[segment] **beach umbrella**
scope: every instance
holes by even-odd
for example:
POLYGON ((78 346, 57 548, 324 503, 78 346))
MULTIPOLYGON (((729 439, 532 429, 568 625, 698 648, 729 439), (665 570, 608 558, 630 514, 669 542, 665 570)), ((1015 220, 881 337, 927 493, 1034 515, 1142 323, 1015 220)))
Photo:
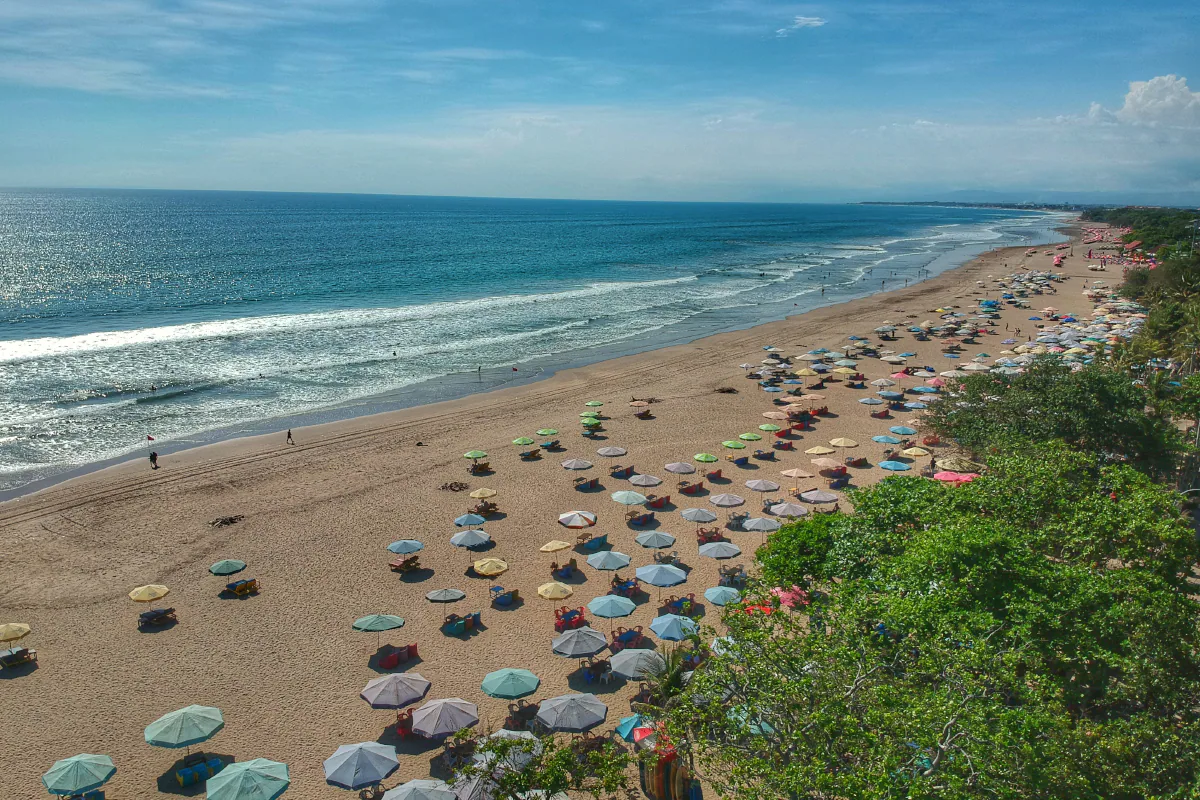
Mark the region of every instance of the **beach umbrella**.
MULTIPOLYGON (((487 739, 502 739, 521 743, 504 752, 502 763, 493 764, 500 755, 494 752, 474 753, 472 757, 475 763, 492 768, 493 773, 506 770, 521 770, 542 752, 542 744, 531 731, 516 731, 501 728, 488 736, 487 739)), ((464 796, 460 793, 457 800, 471 800, 472 796, 464 796)), ((534 800, 536 790, 525 795, 530 800, 534 800)))
POLYGON ((542 598, 555 600, 568 598, 574 593, 572 588, 559 582, 549 582, 538 587, 538 593, 542 598))
POLYGON ((722 446, 728 449, 745 449, 746 445, 742 442, 733 440, 729 440, 722 442, 722 446))
POLYGON ((921 402, 904 402, 904 408, 908 410, 922 410, 928 408, 928 404, 921 402))
POLYGON ((393 542, 387 546, 387 550, 395 554, 404 555, 415 553, 424 549, 423 543, 417 540, 406 539, 393 542))
POLYGON ((479 560, 474 563, 473 568, 475 573, 488 577, 498 576, 508 570, 508 565, 504 560, 492 557, 479 560))
POLYGON ((709 498, 709 502, 720 507, 731 507, 743 505, 745 501, 742 497, 733 494, 723 493, 722 494, 714 495, 709 498))
POLYGON ((703 523, 715 521, 718 516, 713 512, 704 508, 691 508, 681 511, 681 517, 690 522, 703 523))
POLYGON ((612 494, 611 499, 620 504, 625 505, 640 505, 646 503, 648 499, 646 496, 634 491, 628 490, 622 490, 612 494))
POLYGON ((669 534, 659 531, 647 531, 637 536, 635 541, 640 545, 646 548, 658 549, 672 546, 676 542, 676 538, 669 534))
POLYGON ((144 602, 149 603, 165 597, 170 591, 168 587, 161 585, 156 585, 152 584, 138 587, 131 591, 128 596, 136 602, 144 602))
POLYGON ((907 471, 911 469, 910 465, 901 462, 888 460, 889 461, 884 461, 879 464, 880 468, 891 471, 907 471))
POLYGON ((398 674, 390 674, 371 680, 360 693, 360 697, 374 709, 399 709, 423 699, 431 686, 430 682, 417 672, 398 674))
POLYGON ((649 407, 650 403, 646 401, 636 400, 629 403, 628 404, 629 407, 640 408, 644 408, 649 407))
POLYGON ((838 374, 846 376, 853 375, 857 374, 856 370, 848 367, 839 367, 831 371, 835 374, 838 374))
POLYGON ((719 459, 714 455, 706 453, 699 453, 693 457, 695 461, 703 463, 711 463, 715 462, 719 459))
POLYGON ((422 779, 413 779, 384 793, 382 800, 460 800, 459 795, 455 793, 448 784, 440 780, 422 779))
POLYGON ((607 618, 612 618, 628 616, 636 610, 637 606, 633 601, 626 597, 608 594, 597 597, 590 601, 587 606, 588 610, 598 617, 607 618))
POLYGON ((593 400, 585 403, 585 406, 590 407, 601 407, 605 404, 600 401, 593 400))
POLYGON ((912 392, 922 394, 938 394, 938 389, 933 386, 918 386, 911 389, 912 392))
POLYGON ((780 471, 783 476, 795 479, 809 478, 814 477, 805 471, 797 468, 780 471))
POLYGON ((594 655, 605 649, 608 645, 607 638, 603 633, 587 626, 569 630, 552 640, 552 649, 556 654, 566 657, 580 658, 594 655))
POLYGON ((206 781, 206 800, 274 800, 284 793, 290 783, 289 771, 286 764, 262 758, 257 758, 249 761, 232 763, 226 766, 218 773, 206 781))
POLYGON ((631 648, 623 650, 612 657, 609 662, 613 673, 632 680, 640 680, 666 670, 666 663, 664 657, 652 650, 636 648, 631 648))
POLYGON ((469 497, 476 499, 488 499, 497 495, 498 493, 496 490, 488 488, 481 488, 470 492, 469 497))
POLYGON ((901 454, 907 457, 913 458, 922 457, 930 455, 929 451, 919 447, 911 447, 902 451, 901 454))
POLYGON ((601 425, 601 421, 594 418, 589 417, 581 420, 581 424, 586 427, 597 427, 601 425))
POLYGON ((666 465, 664 468, 669 472, 677 474, 691 474, 697 470, 693 465, 683 462, 673 462, 666 465))
POLYGON ((554 435, 558 433, 558 429, 548 428, 543 428, 536 431, 536 434, 540 436, 550 436, 554 435))
POLYGON ((457 731, 477 724, 479 720, 477 706, 458 697, 430 701, 412 713, 413 732, 428 738, 436 738, 450 735, 457 731))
POLYGON ((627 450, 624 448, 612 446, 605 446, 607 447, 602 447, 597 450, 598 454, 605 457, 619 457, 627 454, 627 450))
POLYGON ((487 457, 487 453, 483 451, 479 450, 472 450, 463 454, 463 457, 468 459, 475 460, 487 457))
POLYGON ((759 434, 750 432, 752 433, 746 433, 740 434, 738 438, 745 441, 758 441, 762 439, 762 436, 759 434))
POLYGON ((835 447, 846 448, 851 448, 858 447, 859 443, 855 440, 844 437, 839 437, 831 440, 829 443, 835 447))
POLYGON ((432 591, 426 594, 427 599, 432 602, 446 603, 458 601, 466 597, 464 591, 454 588, 446 588, 432 591))
POLYGON ((808 502, 818 504, 835 502, 839 499, 838 496, 826 491, 814 489, 801 494, 800 498, 808 502))
POLYGON ((541 552, 551 553, 569 549, 573 546, 570 543, 557 540, 552 540, 540 548, 541 552))
POLYGON ((460 532, 451 537, 450 541, 452 545, 459 547, 470 548, 480 547, 492 541, 490 535, 482 530, 468 530, 460 532))
POLYGON ((595 525, 596 521, 596 515, 589 512, 583 511, 571 511, 560 515, 558 519, 559 523, 565 527, 572 529, 579 529, 595 525))
POLYGON ((776 386, 767 386, 763 387, 763 391, 768 392, 777 393, 782 391, 782 389, 776 386))
POLYGON ((731 587, 722 586, 705 589, 704 596, 706 600, 718 606, 723 606, 733 602, 738 602, 741 598, 741 594, 738 590, 731 587))
POLYGON ((633 734, 636 729, 645 728, 654 726, 652 720, 639 714, 635 714, 621 719, 615 731, 624 741, 633 742, 633 734))
POLYGON ((698 632, 699 628, 696 622, 687 617, 674 614, 667 614, 655 618, 650 625, 650 629, 661 639, 668 641, 680 641, 698 632))
POLYGON ((877 398, 867 397, 865 398, 859 398, 858 401, 860 404, 871 405, 878 405, 883 404, 883 400, 877 398))
POLYGON ((454 524, 458 527, 465 527, 485 524, 485 518, 475 513, 468 513, 459 517, 454 520, 454 524))
POLYGON ((901 442, 900 439, 893 436, 885 435, 872 436, 872 441, 879 443, 890 444, 897 444, 901 442))
POLYGON ((746 481, 745 485, 753 491, 762 492, 773 492, 780 489, 780 485, 771 481, 760 479, 753 479, 746 481))
POLYGON ((742 524, 742 530, 766 532, 772 532, 781 528, 781 523, 777 520, 760 517, 756 517, 745 520, 742 524))
POLYGON ((191 705, 164 715, 147 726, 144 731, 145 742, 154 746, 175 749, 189 746, 208 740, 224 727, 224 720, 221 712, 218 708, 195 705, 191 705))
POLYGON ((588 565, 596 569, 610 571, 621 569, 628 566, 631 560, 630 556, 613 550, 599 552, 592 555, 588 556, 587 561, 588 565))
POLYGON ((520 437, 512 441, 513 445, 524 446, 529 445, 534 443, 534 439, 527 437, 520 437))
POLYGON ((683 583, 687 580, 687 574, 682 570, 672 565, 660 564, 650 564, 636 569, 636 577, 641 581, 659 587, 668 587, 683 583))
POLYGON ((380 783, 399 768, 395 747, 375 742, 365 742, 356 744, 339 746, 333 755, 322 762, 327 783, 344 789, 357 790, 380 783))
POLYGON ((770 513, 779 516, 804 516, 809 513, 807 508, 798 504, 790 502, 783 502, 771 506, 769 509, 770 513))
POLYGON ((759 426, 759 430, 767 432, 773 433, 783 430, 780 426, 772 424, 764 424, 759 426))
POLYGON ((49 793, 56 795, 80 795, 98 788, 108 781, 115 773, 116 769, 111 758, 105 755, 79 754, 55 762, 41 778, 43 784, 49 793))
POLYGON ((568 732, 583 732, 605 721, 607 714, 607 706, 592 694, 570 694, 542 701, 537 716, 537 721, 550 730, 568 732))
POLYGON ((720 560, 737 557, 742 551, 734 544, 730 542, 710 542, 699 547, 699 555, 702 557, 708 557, 720 560))
POLYGON ((646 487, 650 487, 659 485, 662 483, 662 479, 651 475, 642 474, 638 474, 630 477, 630 483, 637 486, 646 487))
POLYGON ((893 426, 888 429, 892 433, 901 436, 909 436, 914 435, 918 432, 913 428, 905 426, 893 426))
POLYGON ((837 451, 832 448, 821 446, 817 446, 806 450, 805 451, 806 454, 815 455, 828 455, 837 451))
POLYGON ((0 642, 7 642, 20 640, 31 632, 31 628, 28 624, 22 623, 6 623, 0 626, 0 642))
POLYGON ((481 688, 489 696, 508 699, 514 699, 531 694, 537 690, 540 684, 540 679, 533 673, 527 669, 504 668, 487 674, 482 681, 481 688))
POLYGON ((881 387, 885 387, 892 386, 896 385, 896 381, 886 378, 880 378, 870 382, 870 386, 881 387))
POLYGON ((893 391, 885 390, 881 390, 876 393, 882 398, 888 400, 898 400, 903 398, 903 394, 893 391))
POLYGON ((579 415, 581 419, 590 419, 595 418, 599 416, 599 412, 595 411, 585 411, 579 415))
POLYGON ((225 576, 237 573, 245 569, 247 564, 243 561, 232 559, 225 559, 216 562, 209 567, 209 571, 214 575, 225 576))
POLYGON ((841 463, 833 459, 824 457, 812 459, 810 463, 822 469, 834 469, 842 466, 841 463))
POLYGON ((593 466, 591 462, 581 459, 569 459, 561 462, 562 467, 569 470, 585 470, 590 468, 593 466))
POLYGON ((386 614, 371 614, 355 620, 352 626, 355 630, 366 632, 380 632, 400 628, 405 624, 405 620, 399 616, 386 614))

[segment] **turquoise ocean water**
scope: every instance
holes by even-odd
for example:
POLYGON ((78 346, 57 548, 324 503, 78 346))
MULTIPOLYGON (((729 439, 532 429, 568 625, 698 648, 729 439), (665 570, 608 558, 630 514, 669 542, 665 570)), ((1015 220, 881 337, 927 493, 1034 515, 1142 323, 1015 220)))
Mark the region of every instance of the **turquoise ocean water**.
POLYGON ((917 281, 998 245, 1061 242, 1051 215, 994 210, 896 206, 646 203, 204 192, 0 190, 0 493, 9 495, 114 459, 144 454, 147 434, 161 452, 227 437, 441 399, 547 373, 554 369, 743 327, 810 308, 917 281))

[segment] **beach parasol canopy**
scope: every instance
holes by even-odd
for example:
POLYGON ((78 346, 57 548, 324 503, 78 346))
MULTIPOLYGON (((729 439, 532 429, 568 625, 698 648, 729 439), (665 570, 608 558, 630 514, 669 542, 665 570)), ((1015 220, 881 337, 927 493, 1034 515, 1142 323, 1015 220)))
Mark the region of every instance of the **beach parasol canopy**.
POLYGON ((888 429, 892 433, 901 436, 909 436, 914 435, 918 432, 913 428, 905 426, 893 426, 888 429))
POLYGON ((41 778, 43 784, 50 794, 66 796, 71 795, 80 795, 98 788, 108 781, 115 773, 116 769, 111 758, 105 755, 79 754, 55 762, 41 778))
POLYGON ((543 428, 536 431, 536 434, 540 436, 550 436, 554 435, 558 433, 558 429, 548 428, 543 428))
POLYGON ((796 503, 788 502, 783 502, 771 506, 768 510, 772 514, 779 516, 804 516, 809 513, 807 508, 796 503))
POLYGON ((887 435, 872 436, 872 441, 885 444, 899 444, 902 440, 893 436, 887 435))
POLYGON ((632 742, 634 731, 641 728, 648 728, 653 726, 653 720, 638 714, 635 714, 621 719, 615 731, 624 741, 632 742))
POLYGON ((783 430, 780 426, 772 424, 764 424, 759 426, 759 430, 767 432, 773 433, 783 430))
POLYGON ((758 441, 762 439, 762 437, 760 434, 749 432, 751 433, 746 433, 740 434, 738 438, 744 441, 758 441))
POLYGON ((831 440, 829 443, 835 447, 846 448, 851 448, 858 447, 859 443, 855 440, 844 437, 839 437, 831 440))
POLYGON ((817 446, 806 450, 805 451, 806 454, 815 455, 826 455, 836 452, 833 448, 822 446, 817 446))
POLYGON ((627 454, 627 450, 624 448, 612 446, 605 446, 607 447, 602 447, 597 450, 598 454, 605 457, 619 457, 627 454))
POLYGON ((429 690, 431 683, 418 672, 389 674, 369 681, 360 693, 360 697, 375 709, 399 709, 423 699, 429 690))
POLYGON ((474 499, 487 499, 495 496, 499 493, 493 489, 484 487, 473 491, 468 496, 474 499))
POLYGON ((454 588, 437 589, 426 594, 428 601, 442 603, 455 602, 466 597, 464 591, 454 588))
POLYGON ((695 461, 703 463, 711 463, 715 462, 719 459, 714 455, 706 453, 699 453, 693 456, 695 461))
POLYGON ((487 457, 487 452, 480 450, 471 450, 463 454, 463 457, 468 459, 475 460, 487 457))
POLYGON ((587 607, 594 615, 604 618, 612 618, 628 616, 637 608, 636 604, 629 598, 611 594, 597 597, 588 603, 587 607))
POLYGON ((646 503, 648 499, 646 496, 634 491, 628 490, 622 490, 612 494, 611 499, 616 502, 623 505, 640 505, 646 503))
POLYGON ((672 546, 676 542, 676 538, 669 534, 659 531, 647 531, 637 536, 635 540, 638 544, 646 548, 658 549, 672 546))
POLYGON ((218 708, 195 705, 191 705, 164 715, 147 726, 144 731, 145 742, 154 746, 175 749, 189 746, 208 740, 224 727, 224 720, 221 712, 218 708))
POLYGON ((887 460, 889 461, 884 461, 879 464, 880 468, 890 471, 908 471, 912 468, 909 465, 902 462, 887 460))
POLYGON ((590 468, 594 465, 591 462, 581 459, 566 459, 561 464, 562 467, 569 470, 585 470, 590 468))
POLYGON ((722 542, 720 541, 707 543, 699 547, 699 555, 720 560, 737 557, 742 551, 734 544, 730 542, 722 542))
POLYGON ((352 626, 355 630, 366 632, 380 632, 400 628, 405 624, 405 620, 399 616, 386 614, 371 614, 355 620, 352 626))
POLYGON ((545 599, 559 600, 569 597, 573 594, 573 589, 565 584, 558 582, 550 582, 540 586, 537 591, 539 596, 545 599))
POLYGON ((699 627, 696 622, 687 617, 674 614, 667 614, 655 618, 650 625, 651 631, 662 640, 669 641, 680 641, 699 632, 699 627))
POLYGON ((490 535, 481 529, 461 531, 450 538, 450 542, 453 546, 468 548, 473 548, 482 546, 492 541, 490 535))
POLYGON ((834 469, 842 466, 841 463, 833 459, 826 457, 811 459, 811 463, 815 466, 821 469, 834 469))
POLYGON ((0 626, 0 642, 7 642, 20 640, 31 632, 31 628, 28 624, 22 623, 6 623, 0 626))
POLYGON ((779 489, 780 485, 771 481, 762 479, 753 479, 746 481, 745 485, 752 490, 759 492, 773 492, 779 489))
POLYGON ((473 563, 473 568, 475 573, 488 577, 493 577, 504 573, 508 568, 508 564, 504 560, 492 557, 479 560, 473 563))
POLYGON ((745 520, 742 524, 743 530, 751 531, 770 532, 777 530, 781 527, 781 523, 777 520, 760 517, 756 517, 745 520))
POLYGON ((581 419, 581 424, 586 427, 597 427, 601 425, 600 420, 590 417, 581 419))
POLYGON ((651 564, 636 569, 636 577, 641 581, 659 587, 667 587, 681 584, 687 580, 687 574, 682 570, 672 565, 660 564, 651 564))
POLYGON ((723 493, 709 497, 709 502, 720 507, 731 507, 743 505, 745 501, 742 497, 733 494, 723 493))
POLYGON ((458 697, 430 701, 413 712, 412 719, 414 732, 427 738, 437 738, 450 735, 457 731, 477 724, 479 720, 477 706, 458 697))
POLYGON ((593 400, 585 403, 585 406, 590 407, 601 407, 605 404, 600 401, 593 400))
POLYGON ((682 518, 690 522, 702 523, 715 521, 717 517, 716 513, 704 508, 691 508, 685 509, 681 512, 682 518))
MULTIPOLYGON (((491 767, 493 774, 507 770, 521 770, 542 752, 542 744, 534 734, 527 730, 517 731, 500 728, 486 738, 519 742, 501 755, 495 752, 476 752, 471 757, 476 764, 491 767), (499 764, 494 763, 499 757, 503 759, 499 764)), ((474 794, 458 794, 456 800, 474 800, 474 794)), ((536 790, 525 796, 530 800, 541 800, 534 797, 536 790)))
POLYGON ((629 566, 631 559, 628 555, 612 550, 598 552, 587 557, 587 564, 595 569, 610 571, 617 570, 629 566))
POLYGON ((520 437, 512 441, 513 445, 524 446, 529 445, 534 443, 534 439, 527 437, 520 437))
POLYGON ((209 567, 210 573, 214 575, 225 576, 237 573, 245 569, 247 564, 243 561, 232 559, 225 559, 216 562, 209 567))
POLYGON ((541 547, 539 551, 549 553, 557 552, 568 549, 569 549, 573 546, 569 543, 558 540, 552 540, 541 547))
POLYGON ((795 479, 808 478, 814 477, 805 471, 797 468, 791 468, 793 469, 784 470, 780 473, 784 476, 795 479))
POLYGON ((131 591, 128 596, 136 602, 152 602, 166 596, 170 591, 168 587, 161 585, 155 585, 151 584, 138 587, 131 591))
POLYGON ((386 549, 394 554, 405 555, 415 553, 424 549, 423 543, 417 540, 406 539, 408 540, 400 540, 390 543, 386 549))
POLYGON ((459 527, 465 527, 485 524, 485 518, 475 513, 469 513, 459 517, 454 520, 454 524, 459 527))
POLYGON ((287 765, 267 759, 258 758, 248 761, 231 763, 206 782, 207 800, 274 800, 284 793, 291 782, 287 765))
POLYGON ((655 476, 643 474, 638 474, 630 477, 630 484, 642 487, 651 487, 659 485, 662 483, 662 479, 655 476))
POLYGON ((705 590, 704 595, 706 600, 718 606, 724 606, 729 603, 738 602, 741 598, 741 593, 732 587, 724 586, 719 586, 705 590))
POLYGON ((666 670, 666 660, 654 650, 632 648, 622 650, 610 659, 610 665, 613 673, 631 680, 640 680, 666 670))
POLYGON ((879 405, 883 404, 883 400, 878 398, 867 397, 865 398, 859 398, 858 401, 860 404, 871 405, 879 405))
POLYGON ((347 790, 358 790, 380 783, 399 768, 395 747, 377 742, 363 742, 356 744, 339 746, 335 752, 323 762, 324 771, 327 783, 347 790))
POLYGON ((579 529, 595 525, 596 521, 596 515, 586 511, 570 511, 560 515, 558 519, 559 523, 565 527, 572 529, 579 529))
POLYGON ((808 502, 818 504, 836 502, 839 498, 835 494, 821 490, 813 489, 800 494, 800 498, 808 502))
POLYGON ((722 446, 728 449, 745 449, 746 445, 742 442, 733 440, 729 440, 722 442, 722 446))
POLYGON ((602 633, 590 627, 584 627, 569 630, 552 640, 552 651, 561 656, 576 658, 592 656, 608 647, 607 637, 602 633))
POLYGON ((575 732, 583 732, 605 721, 608 711, 607 706, 592 694, 569 694, 542 701, 537 716, 537 721, 552 731, 575 732))
POLYGON ((533 673, 527 669, 504 668, 487 674, 482 681, 481 688, 489 696, 508 699, 513 699, 529 695, 536 691, 540 684, 540 679, 533 673))
POLYGON ((673 462, 668 464, 664 467, 667 471, 676 474, 691 474, 697 470, 693 465, 683 462, 673 462))
POLYGON ((912 458, 922 457, 930 455, 930 452, 920 447, 911 447, 901 451, 901 454, 907 457, 912 458))
POLYGON ((460 800, 459 796, 444 781, 427 779, 413 779, 384 793, 382 800, 460 800))

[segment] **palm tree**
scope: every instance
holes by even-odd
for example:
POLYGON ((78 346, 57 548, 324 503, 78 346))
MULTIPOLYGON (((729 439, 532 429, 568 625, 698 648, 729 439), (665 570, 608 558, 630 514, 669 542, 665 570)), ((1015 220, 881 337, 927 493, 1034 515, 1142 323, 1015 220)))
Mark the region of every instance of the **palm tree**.
POLYGON ((664 666, 647 673, 645 683, 649 697, 647 703, 637 703, 634 711, 652 716, 675 707, 681 700, 685 686, 685 675, 689 670, 686 652, 677 646, 663 652, 664 666))

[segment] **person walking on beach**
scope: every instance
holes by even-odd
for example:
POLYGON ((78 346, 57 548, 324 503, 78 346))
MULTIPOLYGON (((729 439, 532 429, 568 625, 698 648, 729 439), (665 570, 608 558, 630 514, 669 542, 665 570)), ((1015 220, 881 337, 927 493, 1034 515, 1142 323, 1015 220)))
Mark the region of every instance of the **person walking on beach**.
POLYGON ((288 429, 286 436, 286 443, 290 445, 294 445, 295 444, 292 433, 291 429, 288 429))
POLYGON ((149 459, 153 470, 157 470, 158 468, 157 459, 158 461, 158 455, 156 451, 152 451, 149 455, 149 459))

